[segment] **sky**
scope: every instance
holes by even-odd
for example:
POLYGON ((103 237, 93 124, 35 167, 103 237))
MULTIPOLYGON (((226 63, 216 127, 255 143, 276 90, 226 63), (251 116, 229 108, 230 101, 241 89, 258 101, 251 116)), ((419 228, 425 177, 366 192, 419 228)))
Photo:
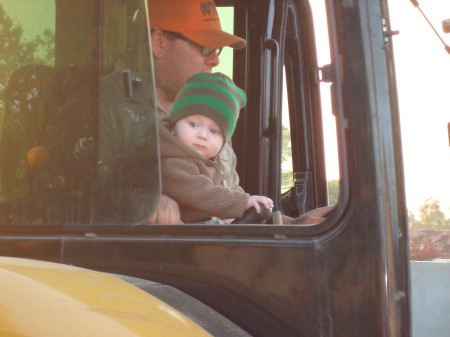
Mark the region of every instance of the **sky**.
MULTIPOLYGON (((450 149, 447 125, 450 121, 450 55, 445 50, 443 45, 430 27, 417 8, 413 6, 409 0, 390 0, 389 5, 392 29, 401 31, 399 35, 394 37, 394 49, 400 111, 406 190, 408 208, 416 213, 416 209, 426 198, 431 197, 441 202, 441 209, 450 218, 450 149)), ((422 0, 418 2, 422 10, 436 29, 447 45, 450 45, 450 34, 445 34, 442 30, 442 20, 450 18, 450 0, 422 0)))
MULTIPOLYGON (((450 150, 447 125, 450 121, 450 56, 445 50, 443 45, 430 27, 417 8, 413 6, 410 0, 389 0, 389 7, 391 28, 401 32, 393 38, 396 75, 399 101, 407 207, 418 217, 419 213, 418 208, 426 199, 431 197, 439 201, 443 212, 450 218, 450 150)), ((442 20, 450 18, 450 0, 420 0, 420 7, 446 43, 450 46, 450 34, 445 35, 442 29, 442 20)), ((328 179, 338 178, 336 147, 334 137, 334 124, 332 119, 327 117, 331 112, 326 96, 323 102, 325 135, 328 136, 326 140, 327 172, 328 179)), ((318 42, 318 57, 319 66, 329 63, 328 42, 326 33, 323 34, 318 42)), ((320 1, 310 0, 317 22, 324 18, 325 12, 320 1)), ((316 24, 316 33, 321 34, 321 28, 316 24)), ((330 90, 325 86, 323 92, 330 90)))

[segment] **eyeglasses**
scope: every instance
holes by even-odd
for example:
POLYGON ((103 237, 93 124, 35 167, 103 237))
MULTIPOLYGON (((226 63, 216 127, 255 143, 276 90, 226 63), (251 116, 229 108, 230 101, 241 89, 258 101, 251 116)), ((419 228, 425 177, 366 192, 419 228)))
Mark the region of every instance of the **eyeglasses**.
POLYGON ((176 38, 190 43, 196 46, 200 47, 201 54, 206 57, 211 55, 216 52, 219 56, 223 48, 212 48, 203 46, 191 40, 185 36, 180 33, 171 31, 168 31, 164 30, 163 32, 171 35, 176 38))

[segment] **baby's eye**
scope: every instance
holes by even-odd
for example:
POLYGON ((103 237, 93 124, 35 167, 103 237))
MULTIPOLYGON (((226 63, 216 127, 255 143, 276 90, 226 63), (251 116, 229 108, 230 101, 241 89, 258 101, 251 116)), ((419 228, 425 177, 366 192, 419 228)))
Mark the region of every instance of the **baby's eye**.
POLYGON ((220 130, 213 128, 210 129, 211 133, 215 134, 220 133, 220 130))
POLYGON ((195 127, 196 127, 197 124, 196 123, 191 121, 190 123, 189 121, 190 126, 195 127))

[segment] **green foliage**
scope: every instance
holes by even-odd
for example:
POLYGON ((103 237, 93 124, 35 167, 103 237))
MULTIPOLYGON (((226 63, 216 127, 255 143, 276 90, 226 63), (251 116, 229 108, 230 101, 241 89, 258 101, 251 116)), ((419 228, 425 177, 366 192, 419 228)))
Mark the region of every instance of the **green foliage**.
POLYGON ((338 201, 339 195, 339 181, 337 178, 336 180, 332 180, 328 181, 328 204, 331 205, 336 205, 338 201))
POLYGON ((0 5, 0 91, 6 86, 11 75, 16 69, 25 64, 38 64, 53 65, 54 61, 54 33, 48 30, 44 32, 41 36, 37 36, 29 41, 24 39, 23 34, 23 30, 20 24, 11 19, 0 5))
MULTIPOLYGON (((290 189, 293 185, 293 177, 292 158, 291 137, 289 128, 283 125, 282 128, 282 151, 281 160, 282 164, 281 175, 281 193, 283 193, 290 189)), ((332 180, 328 182, 328 199, 329 205, 333 205, 337 204, 339 195, 339 180, 332 180)))
POLYGON ((435 198, 430 197, 425 200, 423 204, 419 208, 419 214, 420 220, 416 220, 413 213, 408 211, 408 215, 409 225, 410 229, 450 229, 450 219, 445 217, 445 215, 442 211, 440 205, 440 201, 433 199, 435 198))
POLYGON ((408 223, 410 228, 416 228, 418 224, 417 220, 416 219, 415 215, 412 211, 408 210, 408 223))
POLYGON ((281 184, 282 182, 281 189, 281 193, 283 193, 290 189, 293 185, 293 174, 291 170, 288 170, 282 169, 281 174, 281 184))
POLYGON ((291 138, 291 137, 289 128, 283 125, 282 126, 282 154, 281 159, 282 163, 289 162, 292 160, 291 138))
POLYGON ((440 210, 440 202, 432 198, 426 199, 424 204, 419 207, 419 211, 421 220, 421 222, 427 225, 427 227, 434 229, 443 229, 445 226, 445 217, 444 213, 440 210))
MULTIPOLYGON (((44 31, 41 35, 37 35, 32 38, 27 40, 24 36, 24 32, 22 26, 18 22, 13 20, 5 11, 0 4, 0 142, 4 141, 4 136, 6 127, 4 127, 5 119, 5 89, 11 76, 15 70, 25 65, 37 64, 53 66, 55 45, 54 41, 55 33, 49 30, 44 31)), ((0 186, 3 186, 7 180, 5 179, 2 184, 0 180, 0 186)), ((3 148, 7 148, 4 142, 3 148)))
POLYGON ((289 128, 283 125, 282 128, 282 146, 281 161, 282 165, 281 172, 281 194, 288 190, 293 186, 293 177, 292 158, 291 139, 290 132, 289 128))

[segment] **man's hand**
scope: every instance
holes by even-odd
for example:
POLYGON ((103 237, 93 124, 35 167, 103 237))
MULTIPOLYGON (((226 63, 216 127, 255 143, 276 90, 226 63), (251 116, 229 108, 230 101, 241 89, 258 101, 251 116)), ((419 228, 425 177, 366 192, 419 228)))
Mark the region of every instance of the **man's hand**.
POLYGON ((285 216, 283 216, 282 220, 283 224, 317 224, 323 222, 326 218, 327 214, 335 207, 333 206, 324 206, 310 211, 297 218, 292 218, 285 216))
POLYGON ((150 224, 183 224, 180 217, 180 213, 178 205, 174 200, 170 198, 165 195, 161 195, 159 203, 156 210, 152 216, 147 223, 150 224))

